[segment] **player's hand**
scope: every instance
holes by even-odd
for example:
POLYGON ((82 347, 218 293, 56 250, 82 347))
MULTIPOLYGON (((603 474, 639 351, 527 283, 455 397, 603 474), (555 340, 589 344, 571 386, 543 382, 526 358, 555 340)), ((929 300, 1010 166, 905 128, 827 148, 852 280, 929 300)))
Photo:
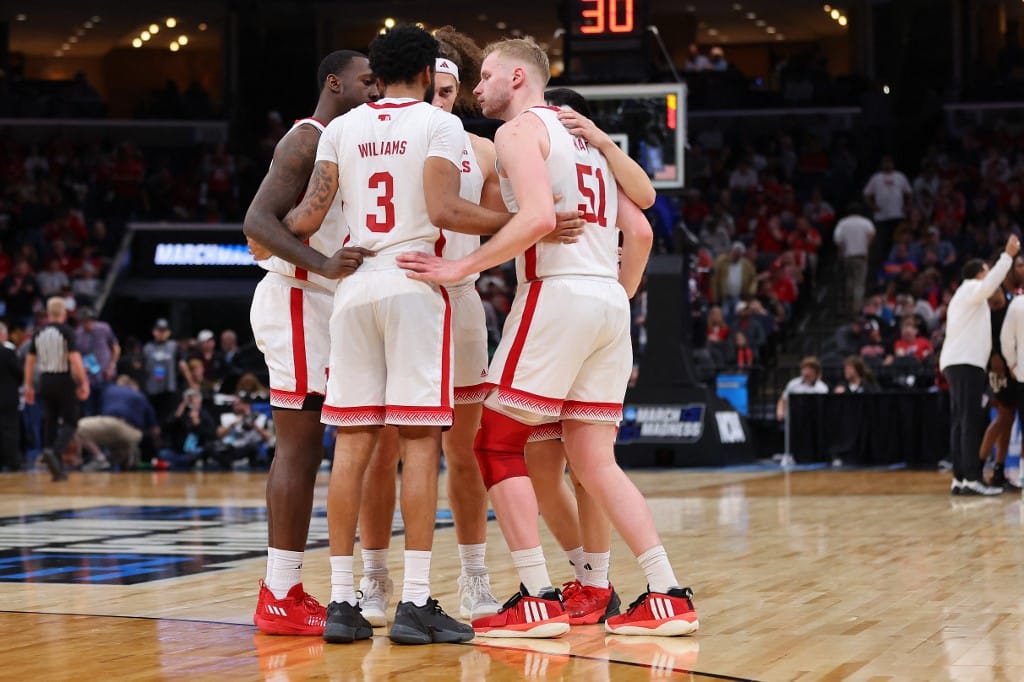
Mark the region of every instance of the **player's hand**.
POLYGON ((257 242, 250 238, 247 238, 247 243, 249 251, 253 256, 256 261, 266 260, 272 256, 271 252, 257 242))
POLYGON ((344 247, 326 260, 322 270, 319 274, 330 279, 341 279, 353 273, 361 264, 366 257, 373 257, 376 253, 362 247, 344 247))
POLYGON ((88 399, 90 395, 90 387, 87 382, 83 382, 77 386, 75 392, 76 396, 80 401, 84 401, 88 399))
POLYGON ((456 262, 421 252, 408 252, 397 255, 396 262, 401 268, 408 270, 407 275, 412 279, 439 284, 449 284, 457 282, 464 278, 467 273, 461 272, 456 262))
POLYGON ((545 237, 542 241, 557 243, 569 244, 577 242, 579 237, 583 232, 584 227, 586 223, 583 217, 583 211, 573 210, 575 211, 556 212, 556 224, 554 230, 545 237))
POLYGON ((589 118, 573 110, 563 110, 558 113, 558 119, 572 135, 583 138, 591 145, 600 149, 609 144, 614 144, 610 137, 593 123, 589 118))
POLYGON ((1016 257, 1020 250, 1021 246, 1020 241, 1016 235, 1011 234, 1007 242, 1005 250, 1007 254, 1011 256, 1011 258, 1016 257))
POLYGON ((990 371, 1002 376, 1006 376, 1007 372, 1007 368, 1004 359, 999 354, 993 354, 990 360, 990 371))
POLYGON ((35 403, 35 392, 33 386, 26 386, 24 390, 23 396, 26 404, 31 405, 35 403))

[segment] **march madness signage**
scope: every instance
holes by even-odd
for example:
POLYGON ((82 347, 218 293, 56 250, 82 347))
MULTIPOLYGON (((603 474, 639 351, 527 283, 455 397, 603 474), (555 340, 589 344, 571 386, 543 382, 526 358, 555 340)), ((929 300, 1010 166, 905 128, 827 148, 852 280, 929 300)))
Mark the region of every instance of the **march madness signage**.
POLYGON ((688 404, 628 404, 624 406, 622 421, 617 439, 619 443, 694 443, 700 441, 704 432, 704 418, 706 407, 702 402, 688 404))

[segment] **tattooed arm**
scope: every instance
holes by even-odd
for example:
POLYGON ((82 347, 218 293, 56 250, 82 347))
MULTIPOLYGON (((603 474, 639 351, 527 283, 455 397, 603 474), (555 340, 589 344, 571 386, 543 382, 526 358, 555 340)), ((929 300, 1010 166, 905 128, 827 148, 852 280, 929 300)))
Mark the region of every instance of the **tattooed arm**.
POLYGON ((275 150, 272 164, 247 211, 243 225, 245 236, 255 244, 254 252, 261 247, 272 254, 305 269, 322 274, 327 257, 302 242, 289 232, 281 222, 305 187, 312 169, 320 135, 318 131, 310 126, 299 126, 284 137, 278 144, 275 150))
POLYGON ((283 221, 286 228, 299 239, 307 239, 318 230, 334 199, 338 188, 338 165, 329 161, 317 161, 314 166, 305 195, 301 203, 287 213, 283 221))

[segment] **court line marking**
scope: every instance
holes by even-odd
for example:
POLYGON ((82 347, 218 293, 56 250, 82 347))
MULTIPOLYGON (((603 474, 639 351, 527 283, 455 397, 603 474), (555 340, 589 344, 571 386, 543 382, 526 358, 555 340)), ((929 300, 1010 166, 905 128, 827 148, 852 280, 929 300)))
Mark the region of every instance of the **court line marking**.
MULTIPOLYGON (((194 623, 240 627, 257 630, 254 625, 218 621, 178 618, 86 613, 77 613, 0 609, 0 614, 38 615, 53 616, 100 618, 110 618, 130 620, 177 622, 184 623, 194 623)), ((514 651, 551 656, 558 656, 598 662, 606 661, 620 665, 652 670, 657 667, 651 664, 570 653, 540 652, 527 648, 499 646, 473 642, 455 643, 462 646, 514 651)), ((686 674, 701 675, 712 679, 725 680, 729 682, 758 682, 754 678, 750 678, 678 668, 658 668, 656 669, 686 674)))

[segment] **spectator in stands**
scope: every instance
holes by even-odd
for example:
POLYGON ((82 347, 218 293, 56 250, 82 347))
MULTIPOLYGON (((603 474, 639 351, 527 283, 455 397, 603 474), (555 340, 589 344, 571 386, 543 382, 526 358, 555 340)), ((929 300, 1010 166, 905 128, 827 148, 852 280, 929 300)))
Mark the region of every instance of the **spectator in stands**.
POLYGON ((879 254, 887 253, 895 228, 907 215, 912 197, 912 189, 905 175, 896 169, 892 156, 887 154, 882 157, 879 171, 872 175, 863 191, 864 198, 874 212, 874 224, 879 233, 878 242, 879 254))
POLYGON ((858 354, 866 339, 865 328, 867 322, 866 318, 858 317, 851 322, 841 326, 836 330, 835 341, 836 348, 840 354, 847 356, 858 354))
POLYGON ((738 163, 736 168, 729 177, 728 186, 730 190, 734 190, 742 192, 750 192, 757 189, 760 183, 757 170, 753 167, 750 158, 744 157, 738 163))
POLYGON ((850 355, 843 361, 843 372, 844 382, 836 386, 834 390, 835 393, 843 393, 858 394, 875 392, 879 390, 873 374, 859 355, 850 355))
POLYGON ((15 325, 26 326, 32 322, 35 308, 40 299, 40 289, 27 260, 19 259, 14 264, 12 273, 5 278, 0 286, 3 292, 7 308, 7 316, 15 325))
POLYGON ((216 430, 216 440, 204 447, 202 456, 206 459, 212 459, 224 469, 229 469, 235 461, 248 458, 250 465, 256 464, 261 447, 269 445, 273 442, 272 424, 265 414, 253 410, 253 396, 249 394, 244 395, 240 394, 235 397, 232 406, 232 417, 216 430))
POLYGON ((729 364, 741 370, 750 370, 756 362, 756 354, 754 350, 748 343, 746 335, 741 331, 737 331, 734 336, 734 341, 733 345, 734 351, 733 361, 729 364))
POLYGON ((877 368, 881 366, 892 354, 889 345, 883 337, 879 324, 875 320, 870 320, 864 326, 865 338, 859 350, 859 355, 877 368))
POLYGON ((711 63, 709 59, 700 52, 700 47, 695 43, 690 43, 688 50, 688 57, 684 67, 687 72, 701 72, 711 70, 711 63))
POLYGON ((160 457, 170 468, 189 468, 201 457, 205 447, 213 443, 216 439, 217 424, 214 418, 204 405, 203 395, 195 389, 188 389, 184 393, 182 400, 165 426, 165 434, 169 449, 161 451, 160 457))
MULTIPOLYGON (((1002 489, 984 485, 982 478, 982 465, 978 456, 986 421, 981 408, 992 344, 990 313, 987 300, 1000 286, 1020 248, 1020 240, 1014 235, 1007 240, 1005 252, 990 271, 985 261, 973 260, 964 265, 962 282, 949 304, 947 313, 946 336, 940 355, 940 367, 949 384, 951 407, 951 441, 950 448, 953 470, 952 494, 993 495, 1001 493, 1002 489)), ((1003 351, 1008 356, 1015 355, 1013 342, 1004 338, 1003 351)), ((1004 332, 1010 325, 1004 322, 1004 332)))
POLYGON ((91 263, 85 262, 77 272, 71 284, 71 289, 76 301, 80 305, 90 306, 95 302, 99 295, 101 283, 97 275, 96 267, 91 263))
POLYGON ((876 233, 874 224, 862 214, 862 207, 858 204, 851 204, 846 215, 836 226, 834 240, 843 259, 845 275, 845 295, 850 302, 850 312, 855 315, 860 313, 863 301, 867 276, 869 248, 876 233))
POLYGON ((700 228, 699 236, 702 243, 709 248, 714 257, 727 253, 735 237, 736 227, 733 219, 722 202, 717 202, 711 214, 705 218, 700 228))
POLYGON ((913 318, 903 320, 901 324, 900 338, 894 342, 893 353, 895 357, 911 357, 921 362, 932 355, 933 349, 932 345, 926 338, 919 336, 919 329, 913 318))
POLYGON ((7 326, 0 321, 0 470, 19 471, 22 467, 22 451, 20 443, 21 433, 21 415, 19 411, 19 390, 23 380, 23 364, 19 359, 14 346, 9 340, 7 326))
POLYGON ((80 323, 76 333, 76 342, 81 353, 90 384, 90 397, 83 407, 84 416, 98 415, 104 400, 104 393, 117 374, 117 368, 121 353, 121 347, 109 324, 96 319, 95 312, 90 308, 84 307, 77 311, 77 317, 80 323))
POLYGON ((719 46, 713 46, 709 52, 710 70, 717 72, 725 72, 729 70, 729 64, 725 57, 723 48, 719 46))
POLYGON ((162 423, 174 410, 179 397, 178 375, 180 359, 177 342, 171 339, 171 332, 168 320, 159 317, 155 322, 152 332, 153 340, 145 345, 142 350, 144 366, 144 391, 155 409, 158 422, 162 423))
POLYGON ((818 254, 822 241, 819 231, 813 227, 809 219, 803 216, 796 217, 794 228, 787 237, 787 246, 797 257, 797 267, 802 271, 807 272, 813 275, 817 270, 818 254))
POLYGON ((712 302, 720 306, 727 320, 731 320, 737 304, 741 299, 753 296, 757 290, 757 274, 752 262, 744 257, 747 250, 742 242, 734 242, 729 253, 718 256, 715 261, 711 286, 712 302))
POLYGON ((825 394, 829 392, 827 385, 821 380, 822 369, 818 358, 814 356, 807 356, 800 362, 800 375, 788 382, 776 405, 776 419, 782 422, 785 418, 788 408, 788 396, 792 394, 825 394))
POLYGON ((242 372, 237 363, 239 350, 236 331, 227 328, 220 334, 220 344, 221 362, 215 370, 215 374, 211 378, 218 383, 218 390, 223 393, 234 394, 236 381, 242 372))
POLYGON ((55 258, 51 258, 47 263, 46 269, 38 274, 36 277, 41 295, 47 298, 57 295, 63 288, 70 285, 70 281, 67 275, 61 268, 61 264, 59 260, 55 258))

